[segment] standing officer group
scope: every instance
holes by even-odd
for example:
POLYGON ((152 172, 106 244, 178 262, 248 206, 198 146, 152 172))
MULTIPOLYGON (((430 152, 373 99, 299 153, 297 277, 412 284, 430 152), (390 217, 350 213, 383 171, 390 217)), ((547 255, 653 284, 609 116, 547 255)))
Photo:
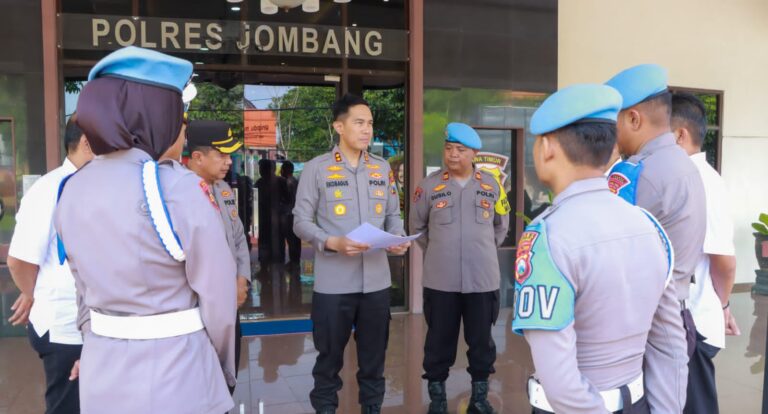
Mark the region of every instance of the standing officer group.
MULTIPOLYGON (((234 386, 236 304, 242 304, 250 275, 249 257, 232 190, 220 180, 231 164, 226 155, 239 147, 225 123, 200 121, 190 126, 190 171, 177 163, 186 134, 181 93, 193 73, 190 62, 131 46, 107 56, 94 67, 78 103, 78 122, 97 158, 61 183, 55 221, 59 262, 69 259, 78 294, 78 326, 83 333, 80 393, 83 412, 222 412, 234 406, 225 386, 234 386)), ((536 135, 532 158, 539 178, 556 195, 552 205, 526 228, 516 248, 514 329, 530 343, 536 373, 527 386, 534 413, 681 412, 685 404, 688 360, 696 340, 687 300, 692 274, 701 256, 705 225, 704 192, 700 174, 670 132, 670 101, 665 70, 655 65, 641 65, 622 72, 604 85, 575 85, 551 95, 533 115, 530 131, 536 135), (603 173, 616 143, 627 160, 613 167, 607 183, 603 173)), ((293 209, 295 234, 315 247, 315 281, 312 305, 313 339, 318 352, 310 401, 318 413, 336 412, 344 350, 353 329, 357 345, 361 413, 380 413, 385 389, 383 373, 389 330, 391 281, 387 253, 405 254, 408 243, 381 251, 344 236, 364 222, 396 235, 404 233, 394 175, 387 161, 366 151, 373 137, 373 118, 367 101, 348 94, 333 104, 333 123, 340 144, 305 165, 293 209)), ((414 192, 410 226, 424 252, 424 309, 428 327, 423 365, 433 414, 448 412, 445 382, 454 360, 462 319, 473 386, 468 413, 495 413, 487 397, 496 352, 490 329, 498 317, 500 274, 496 250, 508 232, 510 210, 501 181, 471 163, 482 144, 476 130, 454 122, 446 128, 443 169, 427 177, 414 192)))
POLYGON ((534 163, 538 177, 555 195, 552 205, 527 227, 519 242, 515 264, 516 292, 514 331, 523 334, 530 347, 536 372, 528 384, 529 399, 535 413, 620 413, 681 412, 686 374, 685 338, 674 288, 670 281, 674 259, 672 248, 664 230, 652 215, 615 197, 607 187, 604 170, 615 144, 616 119, 623 99, 617 91, 607 86, 584 84, 566 88, 549 97, 534 114, 531 121, 531 132, 537 135, 533 151, 534 163), (664 378, 647 376, 649 366, 656 371, 667 370, 664 378), (669 389, 667 393, 645 395, 660 388, 669 389), (647 349, 657 349, 660 355, 649 353, 647 349))

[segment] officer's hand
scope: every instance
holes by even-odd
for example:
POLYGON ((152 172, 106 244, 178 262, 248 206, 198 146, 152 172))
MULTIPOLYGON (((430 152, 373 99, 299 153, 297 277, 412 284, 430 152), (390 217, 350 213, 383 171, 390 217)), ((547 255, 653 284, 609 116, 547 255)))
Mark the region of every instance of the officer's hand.
POLYGON ((247 279, 241 276, 237 276, 237 308, 241 307, 247 299, 249 288, 247 279))
POLYGON ((730 307, 724 309, 725 329, 725 334, 731 336, 737 336, 741 335, 741 333, 734 316, 731 313, 730 307))
POLYGON ((401 255, 405 254, 405 253, 411 245, 410 241, 403 244, 395 246, 392 246, 386 249, 386 251, 392 254, 397 255, 401 255))
POLYGON ((326 247, 339 253, 348 256, 354 256, 362 253, 368 250, 371 247, 367 244, 356 242, 344 237, 330 236, 326 242, 326 247))
POLYGON ((79 378, 80 364, 80 360, 78 359, 74 364, 71 370, 70 376, 68 380, 73 381, 78 378, 79 378))
POLYGON ((15 302, 11 307, 11 310, 14 311, 13 315, 8 319, 12 326, 22 325, 26 325, 28 322, 29 315, 34 302, 34 298, 27 295, 23 293, 21 293, 15 302))

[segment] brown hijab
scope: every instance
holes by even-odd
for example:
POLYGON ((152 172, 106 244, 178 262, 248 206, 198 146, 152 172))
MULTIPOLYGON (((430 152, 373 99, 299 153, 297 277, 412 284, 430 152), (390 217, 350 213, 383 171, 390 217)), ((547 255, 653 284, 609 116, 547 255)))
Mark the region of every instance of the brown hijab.
POLYGON ((113 77, 101 77, 88 82, 83 89, 78 100, 77 111, 77 124, 85 134, 93 151, 97 155, 107 154, 115 151, 136 148, 143 150, 156 160, 176 141, 183 122, 183 103, 179 92, 157 86, 149 85, 113 77))

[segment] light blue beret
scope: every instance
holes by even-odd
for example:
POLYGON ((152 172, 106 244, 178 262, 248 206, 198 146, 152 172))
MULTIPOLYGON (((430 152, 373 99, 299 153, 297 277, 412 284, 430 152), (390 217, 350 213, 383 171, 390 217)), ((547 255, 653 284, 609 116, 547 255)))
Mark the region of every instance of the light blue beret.
POLYGON ((656 64, 642 64, 624 70, 606 82, 606 85, 613 87, 622 95, 623 101, 622 110, 633 106, 647 99, 666 91, 668 86, 668 75, 666 69, 656 64))
POLYGON ((454 122, 448 124, 446 128, 446 142, 458 143, 475 150, 480 150, 482 147, 482 142, 477 132, 467 124, 454 122))
POLYGON ((102 59, 93 67, 88 76, 88 81, 101 77, 109 76, 170 89, 177 91, 181 93, 192 76, 193 68, 191 62, 152 50, 130 46, 113 52, 102 59))
POLYGON ((562 89, 548 97, 534 113, 530 123, 530 132, 535 135, 539 135, 547 133, 577 122, 602 122, 615 123, 622 104, 621 95, 614 89, 608 86, 597 84, 577 84, 562 89))

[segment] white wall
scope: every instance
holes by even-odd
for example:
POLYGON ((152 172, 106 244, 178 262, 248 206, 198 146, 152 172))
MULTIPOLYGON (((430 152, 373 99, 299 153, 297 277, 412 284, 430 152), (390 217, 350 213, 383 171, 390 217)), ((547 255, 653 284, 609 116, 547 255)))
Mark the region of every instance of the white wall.
POLYGON ((641 2, 625 0, 565 0, 559 2, 558 51, 558 86, 584 82, 603 82, 622 69, 639 63, 657 63, 666 67, 670 74, 670 86, 724 90, 723 146, 722 171, 732 196, 733 217, 735 222, 738 267, 737 282, 753 282, 757 266, 750 223, 756 219, 759 212, 768 212, 768 107, 765 103, 768 98, 768 2, 760 0, 645 0, 641 2))

